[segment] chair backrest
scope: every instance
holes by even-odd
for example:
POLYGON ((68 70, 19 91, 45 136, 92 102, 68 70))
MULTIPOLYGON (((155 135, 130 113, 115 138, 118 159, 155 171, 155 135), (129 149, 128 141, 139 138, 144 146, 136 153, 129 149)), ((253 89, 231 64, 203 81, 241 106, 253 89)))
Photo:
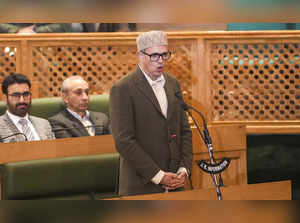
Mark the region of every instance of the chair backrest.
MULTIPOLYGON (((32 99, 32 104, 31 108, 29 112, 32 115, 47 119, 48 118, 56 114, 65 108, 62 100, 61 97, 53 97, 51 98, 44 98, 32 99)), ((102 112, 109 116, 109 95, 107 94, 103 94, 101 95, 91 95, 89 98, 89 110, 94 111, 102 112)), ((6 105, 2 102, 0 102, 0 115, 4 114, 6 110, 6 105)))
POLYGON ((119 153, 112 153, 110 154, 104 154, 72 157, 26 161, 12 163, 8 163, 0 165, 2 194, 2 199, 6 200, 23 199, 82 199, 101 198, 114 197, 118 195, 119 160, 119 153))

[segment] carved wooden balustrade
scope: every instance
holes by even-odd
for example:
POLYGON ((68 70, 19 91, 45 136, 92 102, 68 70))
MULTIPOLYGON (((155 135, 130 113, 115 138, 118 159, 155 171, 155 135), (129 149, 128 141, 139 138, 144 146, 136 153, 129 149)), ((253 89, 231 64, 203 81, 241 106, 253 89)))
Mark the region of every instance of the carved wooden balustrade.
MULTIPOLYGON (((168 32, 170 49, 174 54, 167 64, 167 71, 173 75, 180 81, 186 101, 201 109, 211 125, 236 124, 246 124, 248 133, 280 132, 291 133, 300 133, 300 68, 300 31, 267 31, 233 32, 220 31, 216 32, 168 32)), ((33 82, 34 97, 46 97, 59 96, 62 82, 66 77, 73 75, 81 75, 89 82, 93 94, 107 93, 114 82, 134 69, 137 64, 137 59, 135 41, 138 33, 70 33, 68 34, 44 34, 24 35, 4 34, 0 36, 0 82, 6 76, 14 72, 19 72, 28 75, 33 82)))

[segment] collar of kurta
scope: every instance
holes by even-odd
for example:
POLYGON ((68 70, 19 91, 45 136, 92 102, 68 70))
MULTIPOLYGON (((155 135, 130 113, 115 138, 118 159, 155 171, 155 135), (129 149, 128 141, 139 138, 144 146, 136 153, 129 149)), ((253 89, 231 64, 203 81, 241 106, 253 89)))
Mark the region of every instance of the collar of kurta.
POLYGON ((161 87, 164 87, 166 81, 163 75, 160 75, 157 79, 153 81, 142 69, 139 65, 139 67, 140 69, 146 78, 151 87, 158 86, 156 85, 161 85, 161 87))

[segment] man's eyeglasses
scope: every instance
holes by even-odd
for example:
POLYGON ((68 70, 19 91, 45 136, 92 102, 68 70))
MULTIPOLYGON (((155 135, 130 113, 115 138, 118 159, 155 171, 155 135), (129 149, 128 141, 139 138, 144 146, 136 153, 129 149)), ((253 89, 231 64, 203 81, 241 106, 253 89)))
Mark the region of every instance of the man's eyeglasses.
POLYGON ((156 62, 159 61, 159 60, 161 56, 162 60, 167 61, 169 58, 170 60, 171 55, 171 52, 170 51, 162 53, 162 54, 157 53, 149 54, 145 53, 147 52, 141 51, 144 55, 146 55, 150 57, 150 61, 152 62, 156 62))
POLYGON ((22 93, 17 92, 10 94, 7 95, 10 96, 14 98, 19 99, 20 99, 22 95, 24 99, 27 99, 31 97, 31 93, 27 91, 22 93))

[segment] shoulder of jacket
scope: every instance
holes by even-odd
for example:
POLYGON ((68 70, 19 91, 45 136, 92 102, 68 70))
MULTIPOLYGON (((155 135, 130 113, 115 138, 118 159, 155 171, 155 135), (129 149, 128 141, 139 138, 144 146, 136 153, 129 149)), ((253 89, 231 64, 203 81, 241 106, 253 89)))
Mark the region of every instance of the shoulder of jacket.
POLYGON ((165 78, 169 81, 170 81, 174 82, 179 83, 177 79, 172 75, 168 73, 164 73, 165 78))
POLYGON ((107 116, 105 113, 101 112, 93 111, 89 111, 91 115, 98 116, 107 116))
POLYGON ((2 120, 6 118, 7 116, 4 114, 0 116, 0 120, 2 120))
POLYGON ((47 119, 35 116, 31 116, 30 114, 29 118, 34 121, 45 122, 45 123, 49 123, 49 121, 47 119))
POLYGON ((48 120, 54 120, 58 119, 65 118, 67 112, 65 109, 48 118, 48 120))

